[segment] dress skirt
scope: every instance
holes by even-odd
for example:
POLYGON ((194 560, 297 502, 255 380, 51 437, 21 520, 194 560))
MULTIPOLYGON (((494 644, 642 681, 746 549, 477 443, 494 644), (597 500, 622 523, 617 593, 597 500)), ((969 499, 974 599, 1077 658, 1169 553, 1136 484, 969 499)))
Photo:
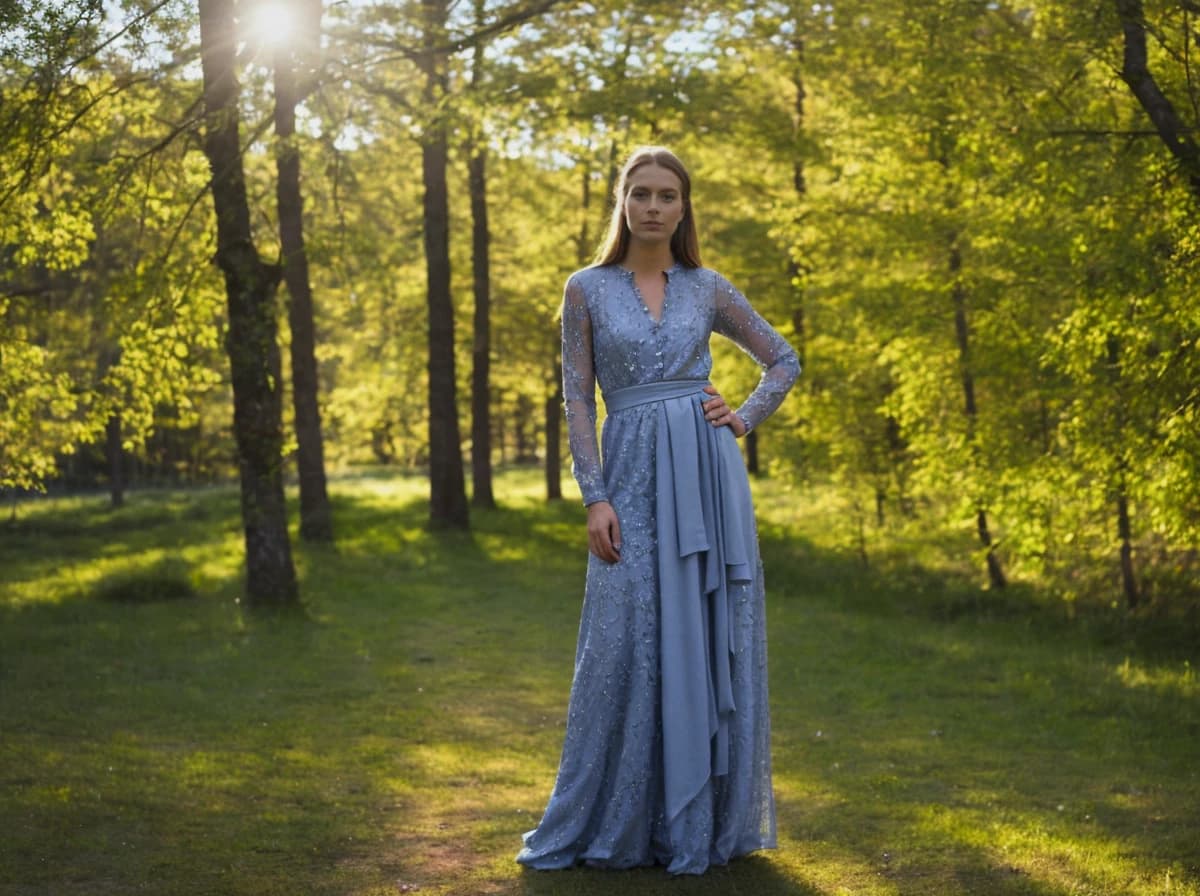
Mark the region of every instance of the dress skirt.
POLYGON ((683 380, 633 387, 605 396, 609 412, 603 430, 604 480, 621 528, 621 559, 612 565, 590 554, 562 757, 551 797, 537 829, 526 833, 518 861, 533 869, 560 869, 579 864, 615 868, 662 864, 672 873, 701 874, 711 865, 776 844, 771 775, 763 580, 746 471, 730 428, 714 428, 703 419, 704 381, 683 380))

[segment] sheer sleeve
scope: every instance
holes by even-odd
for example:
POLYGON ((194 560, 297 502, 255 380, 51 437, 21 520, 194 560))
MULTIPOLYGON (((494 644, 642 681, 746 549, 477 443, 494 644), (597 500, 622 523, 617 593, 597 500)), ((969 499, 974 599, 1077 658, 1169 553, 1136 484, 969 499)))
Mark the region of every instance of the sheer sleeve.
POLYGON ((750 430, 756 427, 777 409, 800 374, 800 364, 795 351, 781 335, 751 307, 743 294, 722 277, 718 276, 714 330, 730 339, 751 356, 763 370, 758 385, 736 412, 750 430))
POLYGON ((573 463, 572 470, 586 505, 608 499, 603 479, 596 428, 595 376, 591 320, 584 292, 576 282, 569 280, 565 289, 562 313, 562 362, 564 406, 573 463))

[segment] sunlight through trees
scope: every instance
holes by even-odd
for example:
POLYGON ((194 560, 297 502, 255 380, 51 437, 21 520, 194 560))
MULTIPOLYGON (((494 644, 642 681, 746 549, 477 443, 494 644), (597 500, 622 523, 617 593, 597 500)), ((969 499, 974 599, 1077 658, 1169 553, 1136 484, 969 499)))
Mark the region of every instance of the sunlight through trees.
MULTIPOLYGON (((283 474, 299 479, 302 535, 330 538, 326 473, 379 463, 428 470, 433 524, 467 527, 469 497, 488 507, 491 465, 542 465, 551 498, 563 477, 556 313, 566 275, 589 261, 602 229, 617 163, 637 143, 668 143, 692 166, 705 260, 735 281, 804 354, 802 385, 754 443, 756 467, 783 484, 834 483, 869 563, 868 535, 885 540, 893 522, 918 519, 973 535, 981 586, 1034 581, 1064 599, 1123 605, 1195 604, 1200 528, 1200 286, 1196 143, 1195 11, 1190 4, 876 0, 650 3, 484 0, 474 3, 220 3, 230 25, 219 39, 200 32, 205 3, 62 0, 0 7, 0 486, 15 495, 36 489, 110 487, 115 503, 129 486, 242 477, 248 534, 272 506, 274 557, 284 558, 283 474), (245 194, 236 234, 218 196, 238 169, 245 194), (200 51, 221 53, 230 94, 213 103, 217 75, 200 51)), ((715 376, 732 395, 750 388, 758 371, 720 344, 715 376)))

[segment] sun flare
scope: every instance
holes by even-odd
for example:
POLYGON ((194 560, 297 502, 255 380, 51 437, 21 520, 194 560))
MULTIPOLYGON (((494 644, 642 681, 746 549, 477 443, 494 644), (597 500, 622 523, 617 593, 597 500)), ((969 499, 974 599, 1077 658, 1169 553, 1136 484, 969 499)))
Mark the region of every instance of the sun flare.
POLYGON ((285 46, 295 40, 298 31, 297 12, 293 5, 279 0, 261 0, 252 4, 246 23, 248 39, 257 44, 274 47, 285 46))

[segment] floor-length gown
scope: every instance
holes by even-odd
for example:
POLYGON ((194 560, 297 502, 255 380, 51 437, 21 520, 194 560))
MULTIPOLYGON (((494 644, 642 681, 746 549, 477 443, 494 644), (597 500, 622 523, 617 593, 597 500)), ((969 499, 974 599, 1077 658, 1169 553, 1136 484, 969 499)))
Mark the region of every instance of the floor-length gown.
POLYGON ((586 503, 608 499, 617 514, 621 535, 620 561, 612 565, 590 554, 563 752, 555 785, 540 825, 526 834, 518 862, 540 870, 583 864, 615 868, 662 863, 673 873, 699 873, 739 855, 776 845, 771 776, 763 581, 746 473, 732 430, 704 422, 701 404, 712 364, 708 341, 714 331, 734 340, 764 368, 759 384, 737 412, 751 429, 776 409, 800 373, 796 353, 727 280, 712 270, 674 265, 666 274, 666 295, 659 320, 652 317, 629 271, 615 265, 587 268, 570 277, 565 291, 562 322, 564 395, 575 475, 586 503), (595 386, 598 381, 606 402, 602 455, 597 443, 595 386))

